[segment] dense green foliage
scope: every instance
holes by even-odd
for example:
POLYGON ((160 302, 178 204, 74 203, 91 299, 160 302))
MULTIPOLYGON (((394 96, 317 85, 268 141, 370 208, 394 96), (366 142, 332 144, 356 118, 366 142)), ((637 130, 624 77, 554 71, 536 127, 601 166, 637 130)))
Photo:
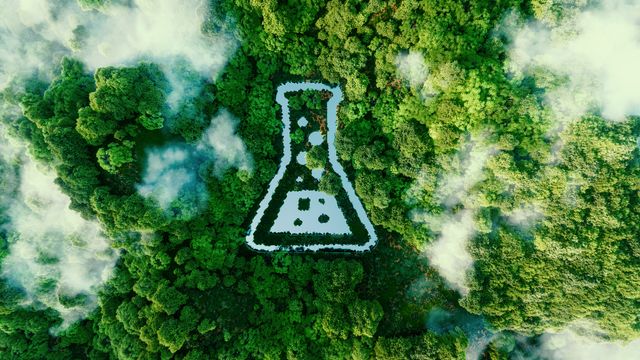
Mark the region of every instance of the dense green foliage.
MULTIPOLYGON (((629 339, 640 335, 638 271, 640 252, 638 240, 640 173, 637 144, 640 128, 637 118, 613 125, 594 114, 572 124, 560 135, 564 146, 555 154, 553 140, 546 136, 553 118, 543 107, 543 94, 531 78, 518 83, 508 78, 503 67, 508 40, 496 32, 505 13, 514 9, 531 16, 545 1, 492 0, 360 1, 275 1, 225 0, 218 10, 234 17, 243 42, 216 82, 202 84, 197 96, 175 113, 165 105, 169 84, 157 66, 146 62, 132 67, 102 68, 90 75, 79 61, 64 59, 58 76, 49 84, 32 80, 25 93, 8 100, 19 102, 25 116, 7 124, 12 134, 26 141, 34 158, 55 168, 58 186, 71 198, 73 209, 100 222, 121 253, 115 274, 100 293, 101 304, 90 317, 53 336, 48 329, 61 323, 53 310, 19 306, 25 295, 3 279, 0 283, 0 352, 11 358, 134 358, 235 359, 396 358, 463 359, 467 338, 458 328, 439 335, 425 328, 425 316, 432 308, 463 309, 483 316, 498 329, 534 334, 582 319, 591 319, 612 337, 629 339), (247 249, 243 239, 257 204, 276 171, 281 154, 281 123, 275 97, 275 86, 289 80, 311 80, 342 85, 346 97, 339 109, 338 154, 380 236, 380 245, 368 254, 258 254, 247 249), (208 192, 207 205, 195 216, 182 216, 179 203, 168 213, 137 193, 135 185, 141 181, 145 149, 151 145, 196 142, 216 112, 223 107, 240 119, 239 132, 254 160, 252 172, 231 169, 216 177, 206 161, 198 173, 208 192), (414 209, 439 215, 446 210, 436 197, 442 176, 455 166, 451 159, 469 134, 482 135, 494 150, 485 167, 483 180, 471 189, 478 232, 469 245, 475 262, 466 297, 447 289, 420 251, 438 236, 428 227, 411 221, 414 209), (422 52, 429 67, 429 85, 412 86, 397 75, 396 55, 411 50, 422 52), (537 206, 545 215, 530 226, 516 226, 506 218, 514 209, 537 206), (410 195, 415 184, 420 184, 419 196, 410 195)), ((309 97, 292 106, 322 113, 321 98, 309 97)), ((307 158, 310 167, 325 167, 323 148, 317 147, 307 158)), ((328 192, 339 192, 335 177, 327 175, 318 186, 328 192)), ((0 258, 7 255, 7 236, 0 229, 0 258)), ((491 346, 485 357, 503 358, 506 354, 491 346)), ((304 147, 304 134, 292 134, 294 146, 304 147)), ((85 7, 104 7, 104 1, 83 1, 85 7)), ((11 164, 0 163, 2 174, 14 171, 11 164)))

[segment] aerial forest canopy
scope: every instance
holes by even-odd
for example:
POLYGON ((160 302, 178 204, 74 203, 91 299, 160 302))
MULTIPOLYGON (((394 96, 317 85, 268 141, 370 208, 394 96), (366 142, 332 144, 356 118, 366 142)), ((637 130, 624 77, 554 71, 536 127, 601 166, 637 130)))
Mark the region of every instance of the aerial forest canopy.
MULTIPOLYGON (((387 1, 125 0, 0 1, 0 320, 0 359, 600 359, 640 358, 640 98, 637 94, 640 6, 623 0, 397 0, 387 1), (276 101, 276 88, 285 82, 318 82, 342 89, 335 144, 338 158, 377 232, 378 244, 367 252, 256 252, 244 243, 250 223, 282 158, 282 108, 276 101)), ((294 115, 307 111, 314 130, 324 131, 324 94, 301 92, 289 101, 294 115)), ((318 146, 306 153, 306 169, 326 168, 327 148, 318 146)), ((316 186, 326 193, 342 197, 340 177, 329 172, 316 186)), ((305 133, 291 132, 294 150, 305 148, 305 133)), ((290 240, 271 233, 264 243, 290 240)))

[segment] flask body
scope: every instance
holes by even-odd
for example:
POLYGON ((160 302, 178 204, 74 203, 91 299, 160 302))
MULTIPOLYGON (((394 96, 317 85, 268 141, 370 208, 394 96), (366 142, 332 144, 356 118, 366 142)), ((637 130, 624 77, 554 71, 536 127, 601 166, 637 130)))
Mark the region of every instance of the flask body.
POLYGON ((377 236, 364 208, 338 159, 335 143, 337 127, 337 115, 338 105, 342 99, 342 93, 339 87, 330 87, 324 84, 304 82, 283 84, 278 87, 276 98, 282 109, 283 133, 283 155, 277 173, 270 182, 266 193, 259 204, 246 236, 247 243, 252 249, 262 251, 292 250, 297 251, 341 250, 348 251, 368 251, 377 243, 377 236))

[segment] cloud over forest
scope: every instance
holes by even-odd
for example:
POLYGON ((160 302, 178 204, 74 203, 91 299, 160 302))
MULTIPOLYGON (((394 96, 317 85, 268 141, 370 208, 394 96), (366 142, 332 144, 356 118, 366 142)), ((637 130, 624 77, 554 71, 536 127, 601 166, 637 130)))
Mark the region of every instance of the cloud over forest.
POLYGON ((637 358, 640 353, 640 340, 636 340, 625 343, 621 342, 608 341, 592 336, 581 334, 569 328, 557 333, 547 333, 541 336, 541 345, 537 354, 543 358, 554 360, 569 360, 573 359, 590 360, 598 360, 602 359, 613 360, 625 360, 637 358))
MULTIPOLYGON (((204 81, 215 81, 239 43, 232 21, 209 6, 209 2, 200 0, 140 0, 108 2, 98 10, 81 8, 75 0, 0 0, 0 91, 21 92, 32 78, 47 81, 55 78, 62 57, 73 57, 83 62, 89 71, 108 66, 134 66, 142 60, 159 64, 171 86, 166 102, 173 110, 197 94, 204 81)), ((55 174, 31 160, 21 146, 9 141, 4 133, 0 130, 0 149, 13 172, 1 172, 4 183, 11 184, 16 191, 0 194, 0 202, 6 205, 8 222, 5 226, 10 235, 9 253, 2 261, 2 276, 24 291, 30 304, 49 307, 58 311, 64 320, 63 327, 87 316, 97 305, 97 291, 110 276, 117 258, 97 223, 83 219, 79 214, 69 209, 70 199, 54 184, 55 174)), ((244 153, 244 144, 234 133, 236 123, 227 115, 222 114, 212 121, 212 129, 197 156, 215 153, 216 169, 221 172, 231 166, 251 168, 250 154, 244 153)), ((155 174, 156 195, 161 205, 175 198, 172 186, 193 182, 198 173, 187 165, 183 172, 163 172, 163 167, 168 168, 180 163, 181 151, 186 151, 185 160, 192 157, 195 150, 174 150, 150 155, 150 162, 157 165, 147 172, 155 174)), ((20 118, 20 109, 14 104, 1 102, 0 111, 4 124, 20 118)), ((200 199, 205 185, 196 185, 196 199, 200 199)))
MULTIPOLYGON (((459 152, 451 157, 443 157, 440 162, 445 165, 442 172, 438 177, 435 192, 436 201, 442 206, 443 211, 439 213, 432 213, 418 209, 413 212, 413 220, 425 224, 436 235, 436 239, 428 245, 426 252, 431 264, 440 274, 452 288, 464 295, 469 291, 466 279, 473 267, 474 261, 468 249, 469 243, 477 233, 475 218, 477 207, 474 201, 473 188, 484 179, 484 167, 489 158, 495 154, 495 149, 485 143, 482 136, 471 137, 464 141, 459 152)), ((419 192, 424 185, 418 180, 413 186, 412 192, 419 192)))
POLYGON ((221 109, 212 119, 210 125, 196 144, 173 144, 160 148, 153 148, 148 150, 142 183, 138 185, 138 192, 144 197, 153 199, 165 210, 170 210, 175 207, 180 209, 181 214, 173 214, 187 218, 193 216, 206 204, 207 194, 205 183, 201 171, 212 171, 212 176, 221 177, 227 169, 232 168, 250 171, 252 167, 252 157, 241 138, 237 135, 236 130, 238 122, 226 109, 221 109))
POLYGON ((85 317, 98 306, 97 291, 110 277, 119 254, 110 247, 110 243, 97 222, 84 219, 76 212, 69 209, 70 200, 54 182, 55 176, 47 169, 36 164, 25 153, 15 157, 4 156, 5 160, 0 160, 1 183, 6 191, 12 190, 14 195, 1 197, 8 221, 2 227, 8 234, 9 254, 2 260, 1 275, 11 283, 24 291, 26 297, 24 305, 31 305, 37 308, 44 306, 57 310, 63 320, 62 329, 74 322, 85 317))
POLYGON ((409 51, 411 52, 399 54, 396 58, 396 65, 400 76, 412 86, 415 87, 422 86, 427 79, 429 74, 429 70, 423 55, 417 51, 409 51))
POLYGON ((169 0, 132 0, 130 7, 115 3, 97 10, 82 10, 75 1, 20 0, 16 1, 0 0, 0 53, 0 90, 12 84, 20 84, 20 80, 37 73, 41 78, 50 79, 62 56, 72 56, 84 62, 90 70, 107 66, 130 66, 141 60, 153 61, 161 66, 170 81, 175 92, 172 98, 181 98, 194 79, 183 74, 185 68, 195 72, 205 79, 215 79, 239 43, 231 20, 212 16, 207 2, 200 0, 173 1, 169 0))
POLYGON ((640 56, 640 3, 621 0, 601 1, 592 6, 569 4, 553 11, 541 12, 536 21, 516 26, 512 29, 512 46, 509 51, 508 70, 514 77, 533 76, 538 85, 546 89, 546 102, 560 122, 574 121, 587 113, 595 112, 612 121, 619 121, 630 115, 640 115, 640 99, 635 88, 640 81, 640 69, 637 65, 637 60, 640 56))

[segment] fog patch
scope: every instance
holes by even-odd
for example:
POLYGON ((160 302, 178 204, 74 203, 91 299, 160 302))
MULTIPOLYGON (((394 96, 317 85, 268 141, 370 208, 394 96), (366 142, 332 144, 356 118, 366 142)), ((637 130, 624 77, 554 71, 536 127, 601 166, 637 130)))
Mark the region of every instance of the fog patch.
POLYGON ((201 153, 213 157, 215 162, 214 171, 215 175, 219 176, 227 169, 232 167, 248 171, 252 170, 252 157, 248 152, 242 139, 236 133, 238 122, 226 109, 222 109, 218 113, 212 120, 210 125, 197 145, 196 150, 201 153))
POLYGON ((622 121, 627 116, 640 114, 640 99, 635 88, 640 80, 640 69, 636 64, 640 54, 640 3, 621 0, 610 0, 588 8, 567 2, 559 9, 566 13, 565 17, 552 16, 543 11, 539 14, 540 20, 520 26, 513 32, 513 44, 509 52, 508 71, 519 79, 526 75, 534 76, 539 86, 546 88, 546 100, 559 122, 573 121, 590 112, 599 111, 603 117, 613 121, 622 121))
MULTIPOLYGON (((7 133, 7 129, 4 124, 0 121, 0 162, 10 163, 15 161, 25 153, 27 149, 23 144, 16 140, 10 137, 7 133)), ((7 116, 5 113, 0 111, 0 116, 4 117, 7 116)))
POLYGON ((400 53, 396 58, 396 64, 399 75, 413 87, 418 87, 423 85, 427 79, 429 72, 427 64, 425 62, 424 56, 419 51, 411 51, 407 53, 400 53))
POLYGON ((0 0, 0 17, 2 21, 0 25, 0 90, 7 88, 15 78, 22 80, 36 73, 43 77, 51 79, 53 69, 60 58, 70 52, 65 39, 70 39, 73 35, 73 30, 79 23, 79 19, 67 10, 68 5, 74 5, 69 1, 60 3, 55 6, 51 6, 48 1, 42 0, 33 1, 23 0, 14 1, 6 0, 0 0), (54 19, 53 13, 57 13, 57 19, 54 19))
POLYGON ((533 226, 537 223, 544 218, 544 214, 542 210, 539 206, 527 204, 514 209, 506 213, 506 220, 511 224, 519 227, 525 229, 527 229, 533 226))
POLYGON ((465 209, 455 214, 448 213, 443 215, 435 216, 424 216, 418 220, 430 226, 431 230, 438 234, 437 239, 427 248, 426 253, 430 261, 430 265, 436 269, 449 285, 463 295, 467 294, 469 290, 466 284, 466 279, 468 272, 472 269, 474 261, 467 248, 468 243, 475 234, 476 230, 473 211, 465 209))
MULTIPOLYGON (((104 66, 131 66, 142 60, 158 63, 173 87, 167 97, 170 107, 175 108, 197 94, 204 81, 215 80, 238 44, 232 20, 209 18, 208 2, 199 0, 128 0, 129 7, 114 3, 101 7, 100 11, 83 11, 74 0, 51 1, 43 0, 0 0, 0 91, 21 92, 27 80, 35 76, 42 80, 50 80, 55 76, 62 56, 70 56, 83 61, 91 71, 104 66)), ((24 149, 6 142, 0 133, 0 157, 14 165, 2 164, 2 185, 12 186, 16 192, 3 191, 0 201, 5 203, 7 223, 0 225, 8 233, 9 253, 3 260, 2 276, 25 291, 27 305, 54 308, 63 317, 62 329, 77 320, 86 317, 97 305, 97 289, 109 278, 117 257, 97 223, 85 220, 69 208, 70 201, 54 183, 55 174, 39 168, 24 153, 24 149)), ((170 170, 180 167, 180 149, 158 154, 150 162, 149 182, 155 184, 155 196, 165 205, 177 196, 171 189, 176 182, 181 190, 189 190, 189 184, 196 184, 193 191, 185 192, 199 205, 204 187, 190 177, 197 178, 195 168, 185 165, 185 172, 170 170), (160 179, 174 180, 170 185, 160 179)), ((250 169, 250 156, 231 157, 231 150, 225 155, 220 155, 219 172, 238 163, 250 169)), ((17 111, 16 105, 1 101, 0 106, 4 122, 10 122, 12 117, 3 115, 17 111)), ((200 156, 214 145, 210 144, 195 152, 192 145, 181 163, 185 163, 195 155, 200 156)), ((238 149, 237 137, 232 133, 229 140, 231 149, 238 149)), ((229 127, 217 131, 220 138, 229 127)))
POLYGON ((463 146, 460 152, 448 162, 449 170, 439 181, 439 185, 436 191, 436 195, 440 202, 447 207, 452 207, 458 204, 463 203, 468 199, 473 187, 484 179, 484 170, 487 160, 496 153, 495 148, 485 144, 485 139, 480 137, 469 139, 463 146))
MULTIPOLYGON (((444 210, 439 214, 417 209, 412 212, 413 220, 424 224, 437 235, 436 240, 427 246, 424 254, 430 259, 430 265, 436 269, 445 280, 448 285, 463 295, 467 294, 469 290, 466 279, 473 267, 474 261, 468 249, 469 242, 479 231, 475 219, 478 207, 477 198, 473 188, 480 182, 484 180, 484 167, 489 158, 497 152, 494 148, 485 144, 484 137, 476 136, 465 140, 460 151, 454 157, 443 157, 440 162, 444 171, 438 178, 434 192, 436 200, 444 210)), ((417 186, 424 186, 428 181, 429 176, 419 178, 417 186)), ((411 197, 419 195, 419 189, 410 188, 411 197)), ((409 203, 420 203, 409 199, 409 203)))
MULTIPOLYGON (((57 310, 63 321, 59 328, 52 329, 53 333, 64 329, 77 320, 85 318, 98 304, 98 289, 110 278, 119 254, 111 248, 109 242, 96 222, 85 220, 77 213, 69 209, 70 199, 62 193, 54 182, 55 176, 47 170, 39 167, 25 155, 12 162, 19 174, 18 182, 13 182, 16 193, 10 201, 6 214, 8 222, 2 226, 8 233, 9 252, 2 262, 2 275, 9 283, 22 289, 25 295, 24 306, 47 307, 57 310)), ((5 166, 12 167, 6 161, 5 166)))
POLYGON ((415 90, 423 101, 428 102, 438 94, 446 90, 453 84, 462 80, 464 73, 456 62, 443 63, 433 69, 426 61, 423 54, 418 51, 412 50, 408 52, 400 52, 395 59, 397 74, 409 87, 415 90))
POLYGON ((173 144, 160 148, 148 148, 142 182, 137 187, 138 193, 144 197, 156 201, 161 208, 169 212, 172 217, 187 219, 197 214, 206 204, 208 197, 205 180, 208 174, 221 178, 228 169, 233 168, 252 172, 252 156, 247 150, 245 144, 236 132, 238 121, 225 109, 221 109, 211 121, 210 125, 196 144, 173 144))
POLYGON ((147 155, 143 183, 138 186, 138 191, 144 198, 153 198, 163 210, 167 210, 174 206, 184 208, 174 203, 179 197, 184 197, 188 194, 197 196, 191 196, 191 201, 187 204, 191 213, 201 206, 203 201, 206 201, 206 193, 204 184, 197 175, 197 164, 191 149, 184 146, 171 146, 167 147, 147 149, 147 155))
POLYGON ((49 80, 63 55, 78 58, 91 70, 107 66, 132 66, 141 60, 153 61, 159 65, 172 85, 172 91, 169 95, 169 104, 176 108, 179 99, 192 97, 197 91, 189 90, 203 79, 215 79, 218 75, 237 46, 238 38, 231 19, 209 18, 210 10, 207 1, 197 0, 132 0, 129 6, 111 3, 98 10, 84 11, 73 1, 20 0, 16 1, 0 0, 0 16, 3 20, 0 26, 0 90, 4 89, 15 79, 24 79, 35 73, 49 80), (202 32, 205 27, 217 31, 202 32))
POLYGON ((88 34, 78 36, 81 44, 78 54, 91 69, 113 65, 126 65, 142 57, 149 58, 161 64, 171 65, 173 59, 187 59, 199 73, 208 77, 218 73, 226 63, 228 54, 236 47, 236 41, 230 28, 223 32, 203 34, 202 29, 209 11, 208 2, 200 0, 134 0, 131 7, 117 5, 105 8, 87 30, 88 34))
POLYGON ((541 344, 537 354, 543 358, 555 360, 569 360, 573 359, 590 360, 598 360, 602 359, 615 360, 637 359, 640 354, 640 340, 635 340, 627 343, 607 341, 592 334, 583 334, 573 329, 566 329, 557 333, 547 333, 541 336, 541 344))
POLYGON ((142 59, 150 60, 160 65, 171 85, 171 91, 168 96, 168 103, 172 109, 176 110, 180 101, 193 98, 198 92, 198 74, 201 78, 215 80, 238 45, 237 35, 233 28, 233 22, 228 19, 216 22, 219 32, 203 33, 203 28, 210 12, 208 1, 198 0, 134 0, 131 7, 117 5, 108 7, 103 12, 95 21, 85 26, 88 30, 87 35, 79 36, 80 49, 74 54, 84 61, 90 69, 114 65, 118 66, 131 65, 142 59))
POLYGON ((461 309, 456 309, 448 311, 438 307, 433 307, 427 315, 426 324, 427 329, 438 334, 442 334, 458 330, 462 330, 467 338, 468 344, 465 353, 466 360, 478 360, 488 345, 501 334, 492 331, 488 323, 480 316, 470 314, 461 309))

